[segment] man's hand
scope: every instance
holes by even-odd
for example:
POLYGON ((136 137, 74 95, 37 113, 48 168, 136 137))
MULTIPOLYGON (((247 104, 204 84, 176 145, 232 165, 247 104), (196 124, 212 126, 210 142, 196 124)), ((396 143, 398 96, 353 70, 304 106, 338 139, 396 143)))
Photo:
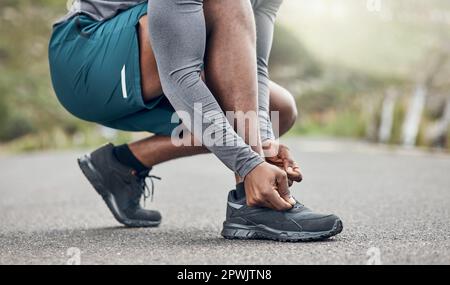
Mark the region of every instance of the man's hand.
POLYGON ((277 167, 264 162, 258 166, 251 172, 246 177, 244 181, 248 206, 255 207, 260 206, 269 208, 280 211, 290 210, 295 204, 295 200, 291 197, 288 184, 288 178, 286 172, 277 167))
POLYGON ((264 152, 267 162, 278 167, 282 169, 287 173, 289 180, 289 185, 291 185, 292 181, 301 182, 303 178, 303 176, 298 165, 294 160, 291 154, 289 149, 286 145, 279 143, 275 141, 268 141, 264 143, 264 152))

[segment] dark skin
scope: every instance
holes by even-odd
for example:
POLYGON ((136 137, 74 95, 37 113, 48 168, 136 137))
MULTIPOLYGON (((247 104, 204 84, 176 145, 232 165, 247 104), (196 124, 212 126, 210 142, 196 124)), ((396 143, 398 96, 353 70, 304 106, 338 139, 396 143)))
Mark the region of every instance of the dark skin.
MULTIPOLYGON (((215 1, 205 0, 204 9, 208 35, 207 50, 205 61, 205 71, 202 77, 215 96, 223 110, 232 110, 249 111, 257 109, 256 63, 254 59, 255 43, 255 28, 252 19, 253 15, 248 0, 229 0, 215 1)), ((302 175, 287 146, 280 144, 275 141, 269 141, 257 146, 253 149, 260 153, 271 153, 264 163, 256 167, 244 180, 247 193, 247 202, 249 206, 260 206, 267 207, 282 211, 290 209, 295 202, 291 197, 289 187, 293 181, 301 181, 302 175)), ((172 142, 170 137, 155 136, 130 144, 130 148, 139 160, 149 167, 173 159, 200 154, 209 153, 205 147, 185 146, 175 146, 172 142)), ((149 101, 161 95, 162 90, 155 58, 149 37, 147 21, 147 16, 140 18, 139 31, 141 72, 143 97, 145 101, 149 101)), ((271 110, 280 112, 280 135, 288 131, 295 121, 297 114, 295 103, 292 96, 287 90, 272 81, 270 87, 270 106, 271 110)), ((249 126, 244 134, 238 134, 245 139, 251 131, 259 132, 257 122, 253 127, 249 126)))

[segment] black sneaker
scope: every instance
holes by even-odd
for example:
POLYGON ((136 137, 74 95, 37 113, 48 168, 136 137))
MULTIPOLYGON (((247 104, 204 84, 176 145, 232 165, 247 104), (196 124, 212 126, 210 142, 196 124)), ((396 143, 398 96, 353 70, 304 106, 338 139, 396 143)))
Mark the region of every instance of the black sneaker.
POLYGON ((230 192, 228 198, 227 215, 223 227, 222 236, 228 239, 266 239, 279 241, 298 242, 314 241, 327 239, 340 233, 343 229, 342 221, 336 215, 328 215, 316 214, 298 202, 290 211, 281 212, 266 208, 248 207, 246 203, 244 184, 239 184, 237 189, 230 192))
MULTIPOLYGON (((157 227, 161 222, 161 216, 159 212, 142 208, 140 204, 142 197, 147 198, 149 190, 146 183, 147 178, 154 179, 152 178, 161 179, 158 177, 152 176, 147 173, 137 173, 132 169, 121 164, 115 157, 113 153, 114 146, 111 143, 95 151, 91 155, 86 155, 78 159, 79 166, 86 177, 98 193, 100 194, 117 221, 122 224, 128 227, 157 227)), ((153 180, 151 180, 152 188, 153 195, 153 180)))

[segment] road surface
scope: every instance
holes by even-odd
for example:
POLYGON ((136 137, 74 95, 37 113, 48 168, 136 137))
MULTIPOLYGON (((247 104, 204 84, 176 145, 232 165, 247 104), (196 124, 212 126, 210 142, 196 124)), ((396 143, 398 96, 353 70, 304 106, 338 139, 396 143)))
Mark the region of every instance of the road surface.
POLYGON ((395 264, 450 264, 450 155, 432 154, 415 151, 391 150, 362 143, 319 139, 291 139, 286 140, 301 163, 306 180, 293 188, 295 196, 307 206, 321 212, 333 212, 344 220, 343 234, 326 242, 312 243, 279 243, 267 241, 228 241, 220 237, 221 224, 224 219, 227 192, 234 184, 228 171, 213 156, 202 156, 172 162, 156 167, 154 173, 163 177, 162 182, 157 182, 155 201, 146 205, 162 212, 164 221, 158 229, 125 229, 117 224, 101 200, 83 177, 75 162, 81 151, 44 153, 0 157, 0 264, 65 264, 75 258, 83 264, 363 264, 372 263, 395 264))

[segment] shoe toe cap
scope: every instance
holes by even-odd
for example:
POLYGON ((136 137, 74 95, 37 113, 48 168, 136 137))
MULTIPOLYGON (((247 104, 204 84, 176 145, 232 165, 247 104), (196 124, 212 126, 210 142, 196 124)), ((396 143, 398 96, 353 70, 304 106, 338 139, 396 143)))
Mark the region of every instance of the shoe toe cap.
POLYGON ((319 216, 309 219, 302 219, 302 220, 298 222, 304 231, 311 232, 315 232, 330 231, 334 229, 339 223, 342 225, 340 218, 335 215, 321 215, 323 216, 319 216))
POLYGON ((160 213, 160 212, 154 210, 140 209, 133 213, 131 218, 134 220, 138 220, 156 222, 161 221, 162 217, 160 213))

